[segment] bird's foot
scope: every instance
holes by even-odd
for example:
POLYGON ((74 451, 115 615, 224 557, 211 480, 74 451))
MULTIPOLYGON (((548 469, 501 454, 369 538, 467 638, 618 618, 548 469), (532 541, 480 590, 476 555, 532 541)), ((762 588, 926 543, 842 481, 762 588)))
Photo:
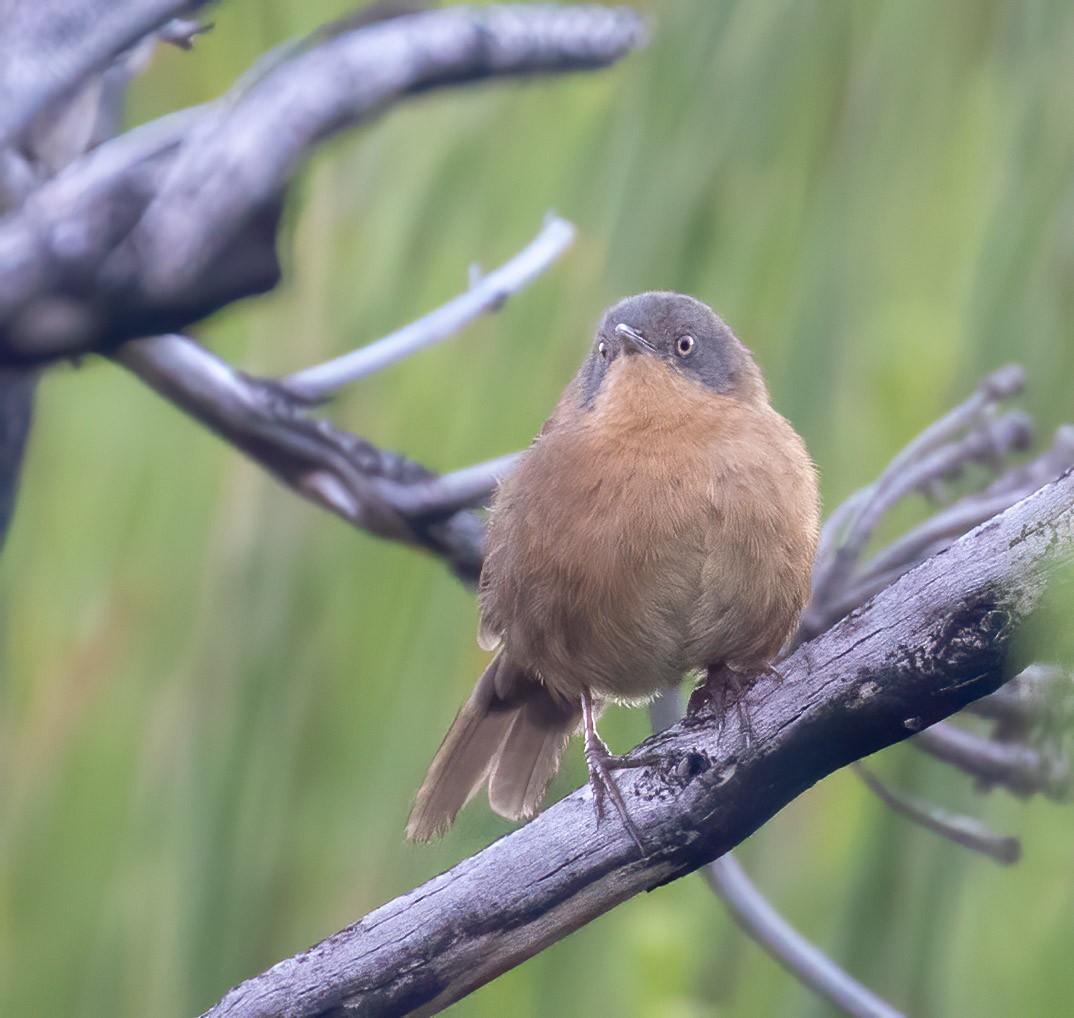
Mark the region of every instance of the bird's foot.
POLYGON ((660 760, 656 755, 629 757, 612 754, 607 745, 596 731, 591 697, 583 693, 582 701, 585 743, 584 749, 589 775, 589 779, 594 795, 594 804, 599 823, 605 816, 605 798, 610 799, 625 828, 643 855, 648 851, 637 827, 630 817, 624 799, 612 773, 615 770, 653 765, 660 760))
MULTIPOLYGON (((693 691, 688 703, 687 715, 695 715, 709 708, 717 717, 717 745, 722 738, 729 713, 729 697, 734 707, 738 723, 739 732, 747 749, 755 742, 755 734, 747 700, 748 686, 744 680, 745 672, 725 663, 718 665, 709 665, 704 682, 693 691)), ((771 671, 782 679, 778 672, 769 666, 771 671)))

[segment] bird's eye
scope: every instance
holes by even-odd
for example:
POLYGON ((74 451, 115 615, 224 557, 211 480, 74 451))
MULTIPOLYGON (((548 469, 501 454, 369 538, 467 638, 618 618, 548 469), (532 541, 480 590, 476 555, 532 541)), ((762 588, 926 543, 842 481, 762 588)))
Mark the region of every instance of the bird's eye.
POLYGON ((677 355, 684 358, 690 356, 694 351, 696 344, 694 337, 690 335, 683 335, 676 339, 675 348, 677 355))
POLYGON ((607 348, 605 343, 602 339, 598 344, 597 350, 601 357, 607 357, 607 348))

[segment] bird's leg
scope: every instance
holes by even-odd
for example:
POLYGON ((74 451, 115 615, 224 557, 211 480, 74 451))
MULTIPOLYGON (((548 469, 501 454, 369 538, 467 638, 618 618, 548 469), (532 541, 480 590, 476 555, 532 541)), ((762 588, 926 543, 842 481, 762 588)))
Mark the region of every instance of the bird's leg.
POLYGON ((615 769, 631 767, 646 766, 656 762, 658 758, 653 756, 631 758, 614 755, 596 731, 592 696, 588 691, 582 691, 581 699, 584 733, 584 750, 599 823, 604 817, 604 794, 609 796, 625 827, 643 855, 647 852, 639 832, 629 815, 621 793, 611 773, 615 769))
POLYGON ((748 688, 742 677, 743 673, 732 666, 727 664, 727 684, 734 696, 734 702, 740 730, 745 744, 747 748, 754 742, 755 736, 746 696, 748 688))
POLYGON ((687 714, 695 714, 710 704, 718 720, 717 740, 722 736, 728 713, 728 692, 732 695, 741 734, 747 748, 754 740, 754 732, 746 697, 749 688, 743 680, 744 671, 725 662, 708 666, 706 678, 690 697, 687 714))

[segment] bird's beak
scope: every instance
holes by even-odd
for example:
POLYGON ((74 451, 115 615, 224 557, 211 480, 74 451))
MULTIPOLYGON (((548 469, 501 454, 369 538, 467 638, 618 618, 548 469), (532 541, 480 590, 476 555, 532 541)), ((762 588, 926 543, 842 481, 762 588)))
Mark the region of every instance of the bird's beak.
POLYGON ((620 323, 615 326, 614 332, 628 342, 624 347, 624 353, 637 352, 655 353, 655 347, 637 331, 624 323, 620 323))

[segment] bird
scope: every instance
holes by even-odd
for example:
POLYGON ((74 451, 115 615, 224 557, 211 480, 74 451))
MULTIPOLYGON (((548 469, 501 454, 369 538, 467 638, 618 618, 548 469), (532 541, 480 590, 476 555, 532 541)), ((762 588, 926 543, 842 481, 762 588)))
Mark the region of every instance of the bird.
POLYGON ((639 848, 643 846, 611 773, 636 761, 612 755, 596 730, 596 720, 608 702, 639 706, 703 668, 707 693, 718 704, 750 674, 768 669, 794 630, 808 598, 819 529, 818 477, 804 442, 789 422, 772 407, 766 383, 750 351, 708 304, 673 291, 651 291, 622 299, 604 312, 587 356, 537 437, 499 486, 491 503, 479 590, 479 646, 494 654, 447 733, 417 794, 407 824, 408 838, 425 841, 446 832, 462 807, 486 785, 491 809, 509 820, 534 817, 571 736, 581 730, 599 821, 607 792, 639 848))

